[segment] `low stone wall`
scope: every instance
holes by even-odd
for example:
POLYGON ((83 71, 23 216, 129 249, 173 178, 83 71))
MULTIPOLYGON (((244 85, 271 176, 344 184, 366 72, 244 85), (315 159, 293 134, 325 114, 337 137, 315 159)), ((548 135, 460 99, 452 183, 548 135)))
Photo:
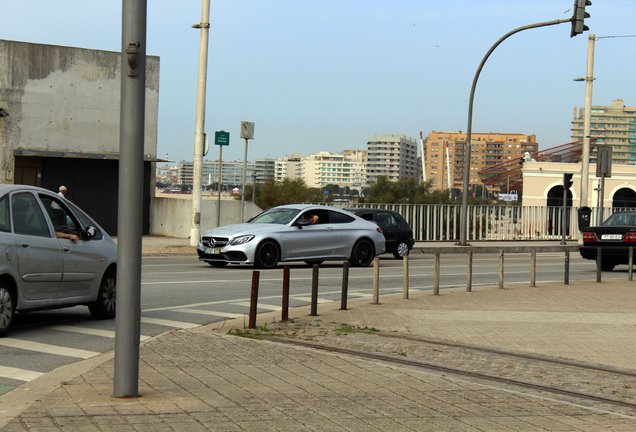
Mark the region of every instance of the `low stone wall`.
MULTIPOLYGON (((190 238, 192 215, 192 195, 175 195, 169 196, 159 196, 151 198, 150 209, 150 235, 184 238, 190 238)), ((217 227, 218 199, 202 199, 201 208, 201 233, 213 228, 217 227)), ((241 211, 241 200, 221 200, 220 226, 240 223, 241 211)), ((246 221, 263 211, 250 201, 245 201, 245 207, 244 220, 246 221)))

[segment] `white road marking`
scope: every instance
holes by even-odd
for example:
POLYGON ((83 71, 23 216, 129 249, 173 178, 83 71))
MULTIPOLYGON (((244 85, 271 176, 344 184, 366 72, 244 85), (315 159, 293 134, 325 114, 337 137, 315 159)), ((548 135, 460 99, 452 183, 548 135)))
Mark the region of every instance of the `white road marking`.
POLYGON ((23 381, 30 381, 39 377, 43 375, 43 373, 16 368, 4 366, 0 366, 0 377, 18 380, 23 381))
POLYGON ((227 318, 243 318, 246 314, 231 313, 214 311, 196 309, 184 308, 182 309, 177 309, 174 311, 179 312, 206 315, 217 316, 227 318))
MULTIPOLYGON (((307 297, 293 296, 292 299, 306 302, 311 303, 312 300, 311 297, 307 297)), ((336 300, 325 299, 321 298, 318 298, 317 301, 318 304, 328 303, 332 303, 336 300)))
POLYGON ((199 327, 201 326, 198 324, 189 323, 177 321, 161 319, 142 317, 141 320, 142 323, 153 324, 184 329, 187 329, 199 327))
POLYGON ((87 359, 100 354, 99 352, 90 351, 72 348, 53 345, 23 340, 8 338, 0 338, 0 345, 15 348, 63 356, 87 359))
MULTIPOLYGON (((257 306, 258 306, 259 309, 265 309, 274 311, 278 311, 282 310, 282 307, 273 305, 265 304, 259 302, 257 306)), ((248 301, 245 301, 241 302, 231 302, 232 305, 243 306, 251 307, 250 306, 250 302, 248 301)))
MULTIPOLYGON (((88 335, 97 336, 114 339, 116 337, 116 333, 114 331, 106 330, 91 328, 86 328, 74 326, 60 325, 55 325, 46 328, 54 330, 69 332, 88 335)), ((145 340, 150 338, 150 336, 141 335, 140 338, 141 340, 145 340)))

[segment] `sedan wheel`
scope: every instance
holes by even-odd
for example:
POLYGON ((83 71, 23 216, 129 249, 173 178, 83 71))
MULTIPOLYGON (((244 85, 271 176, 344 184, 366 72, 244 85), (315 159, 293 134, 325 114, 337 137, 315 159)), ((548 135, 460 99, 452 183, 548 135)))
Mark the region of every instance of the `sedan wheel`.
POLYGON ((375 256, 375 251, 374 246, 370 240, 364 239, 359 239, 353 247, 351 257, 349 261, 352 266, 359 267, 366 267, 370 265, 373 260, 375 256))
POLYGON ((13 322, 15 314, 15 301, 13 292, 5 282, 0 282, 0 337, 6 336, 13 322))
POLYGON ((409 249, 407 243, 404 241, 400 241, 397 246, 393 253, 394 257, 397 259, 403 259, 403 257, 409 255, 409 249))
POLYGON ((88 306, 90 312, 95 319, 110 319, 115 318, 116 312, 116 272, 111 270, 107 270, 102 280, 96 301, 88 306))
POLYGON ((278 245, 275 241, 267 240, 261 243, 257 248, 254 260, 254 267, 262 269, 267 269, 274 268, 278 263, 280 259, 280 250, 278 245))

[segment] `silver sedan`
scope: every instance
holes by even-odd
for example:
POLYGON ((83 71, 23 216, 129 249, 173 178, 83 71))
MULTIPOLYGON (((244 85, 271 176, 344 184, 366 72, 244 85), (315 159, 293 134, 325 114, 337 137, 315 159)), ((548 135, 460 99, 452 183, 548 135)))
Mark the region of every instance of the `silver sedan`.
POLYGON ((262 213, 246 223, 224 226, 208 231, 202 235, 197 248, 199 259, 217 267, 223 267, 230 263, 235 264, 252 264, 258 268, 274 268, 279 262, 304 261, 310 264, 322 262, 326 260, 349 260, 352 266, 368 266, 376 256, 385 252, 385 240, 381 230, 377 225, 345 211, 325 206, 296 204, 274 207, 262 213))

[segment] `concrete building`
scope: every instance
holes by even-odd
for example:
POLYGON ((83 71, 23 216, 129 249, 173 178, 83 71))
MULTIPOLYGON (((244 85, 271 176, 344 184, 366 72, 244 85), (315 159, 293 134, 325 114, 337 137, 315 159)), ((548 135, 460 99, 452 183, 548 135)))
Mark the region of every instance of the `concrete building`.
MULTIPOLYGON (((466 134, 461 132, 439 132, 433 131, 424 139, 424 152, 426 172, 426 179, 432 181, 432 189, 445 190, 451 188, 463 190, 464 177, 466 134)), ((523 156, 527 152, 533 153, 539 149, 534 135, 492 133, 471 133, 471 157, 469 183, 471 186, 478 185, 484 186, 478 175, 479 171, 494 165, 523 156)), ((486 186, 490 192, 498 192, 499 189, 492 186, 486 186)))
MULTIPOLYGON (((607 145, 612 146, 612 163, 616 165, 636 165, 636 107, 626 107, 623 100, 613 100, 612 106, 591 106, 591 125, 590 135, 592 139, 596 138, 596 145, 607 145)), ((572 123, 572 140, 583 140, 585 109, 574 107, 574 119, 572 123)), ((590 162, 596 162, 596 146, 592 146, 590 156, 590 162)))
POLYGON ((321 152, 307 156, 302 159, 302 176, 307 186, 311 187, 320 188, 330 184, 334 184, 340 187, 361 188, 365 181, 364 177, 365 159, 365 150, 346 150, 341 154, 332 154, 329 152, 321 152))
MULTIPOLYGON (((224 189, 228 186, 242 186, 243 178, 244 161, 223 161, 221 169, 221 182, 224 189)), ((202 184, 205 186, 218 183, 219 164, 218 160, 214 161, 203 161, 202 168, 202 184)), ((193 162, 181 161, 178 165, 178 184, 193 185, 193 162)), ((255 164, 248 161, 246 168, 246 184, 251 184, 254 173, 255 164)))
MULTIPOLYGON (((266 159, 255 159, 254 166, 254 181, 258 184, 264 184, 266 179, 276 177, 276 159, 264 158, 266 159)), ((252 179, 248 182, 251 183, 252 179)))
POLYGON ((369 184, 375 183, 379 176, 386 176, 391 181, 395 181, 412 177, 418 177, 419 170, 418 163, 418 156, 416 140, 405 135, 385 134, 381 136, 370 137, 367 143, 366 179, 369 184))
POLYGON ((275 180, 279 182, 286 178, 293 180, 302 177, 302 162, 303 156, 296 153, 291 155, 277 158, 275 165, 275 180))
MULTIPOLYGON (((120 126, 121 53, 0 40, 0 183, 30 184, 57 191, 62 184, 68 187, 67 197, 85 210, 113 236, 117 233, 120 126)), ((144 174, 143 232, 148 233, 150 200, 154 193, 158 114, 159 76, 159 57, 147 56, 144 153, 145 157, 144 174)))

